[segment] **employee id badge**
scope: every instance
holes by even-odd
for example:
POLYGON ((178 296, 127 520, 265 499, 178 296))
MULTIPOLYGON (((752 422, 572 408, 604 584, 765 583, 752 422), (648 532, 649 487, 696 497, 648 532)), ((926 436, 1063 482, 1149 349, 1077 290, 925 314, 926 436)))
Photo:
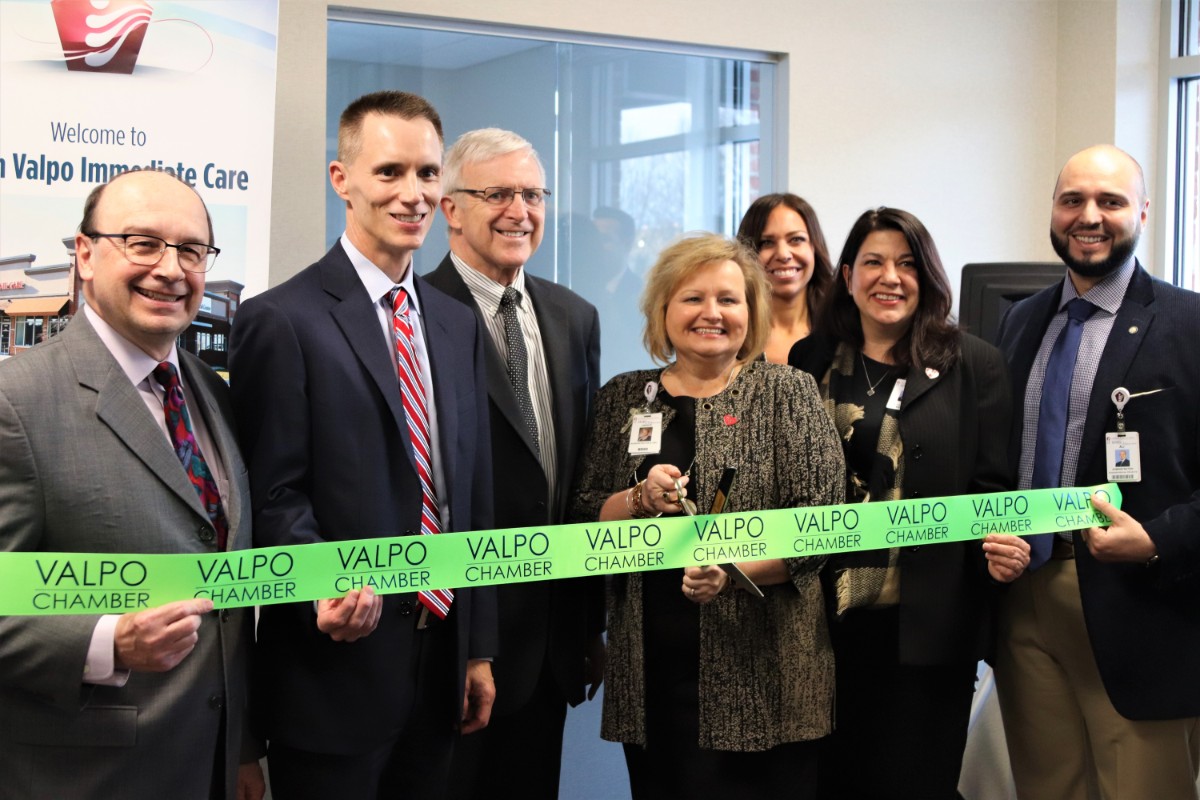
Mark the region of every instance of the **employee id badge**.
POLYGON ((656 454, 660 452, 663 420, 663 413, 650 413, 632 414, 628 450, 629 455, 639 455, 656 454))
POLYGON ((1140 455, 1139 434, 1135 432, 1110 432, 1105 434, 1105 454, 1107 465, 1107 477, 1110 482, 1140 482, 1142 478, 1140 455))
POLYGON ((906 379, 901 378, 896 380, 892 391, 887 402, 886 407, 888 410, 899 411, 901 407, 906 383, 906 379))

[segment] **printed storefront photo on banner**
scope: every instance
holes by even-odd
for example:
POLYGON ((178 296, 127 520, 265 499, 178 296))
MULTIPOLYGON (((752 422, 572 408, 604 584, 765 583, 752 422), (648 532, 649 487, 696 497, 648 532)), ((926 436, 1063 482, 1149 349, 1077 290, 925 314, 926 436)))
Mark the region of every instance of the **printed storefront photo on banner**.
POLYGON ((221 252, 207 276, 205 296, 197 318, 180 339, 180 345, 224 371, 230 323, 242 297, 266 289, 268 271, 278 9, 277 0, 150 2, 146 0, 0 0, 0 359, 13 356, 58 332, 84 301, 74 266, 74 235, 89 191, 122 172, 139 169, 166 169, 195 187, 209 207, 221 252))

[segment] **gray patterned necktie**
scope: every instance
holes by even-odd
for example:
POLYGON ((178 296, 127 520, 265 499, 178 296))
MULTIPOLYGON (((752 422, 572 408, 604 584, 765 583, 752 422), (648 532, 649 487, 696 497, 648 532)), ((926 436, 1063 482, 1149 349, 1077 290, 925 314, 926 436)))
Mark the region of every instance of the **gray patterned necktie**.
POLYGON ((500 301, 500 310, 503 318, 507 351, 507 373, 534 446, 534 452, 540 456, 540 450, 537 424, 528 384, 528 356, 517 310, 522 298, 520 292, 510 286, 505 288, 500 301))

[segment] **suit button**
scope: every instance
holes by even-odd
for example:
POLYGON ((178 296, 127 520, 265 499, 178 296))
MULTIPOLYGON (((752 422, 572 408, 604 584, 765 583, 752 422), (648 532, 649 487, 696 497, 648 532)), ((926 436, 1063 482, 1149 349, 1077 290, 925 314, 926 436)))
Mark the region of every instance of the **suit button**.
POLYGON ((413 613, 414 605, 411 601, 403 600, 397 604, 397 610, 400 616, 406 617, 411 615, 413 613))
POLYGON ((921 497, 922 493, 919 491, 912 491, 909 496, 910 499, 915 499, 921 497))
POLYGON ((920 460, 923 456, 923 452, 920 444, 914 446, 912 451, 914 460, 920 460))
POLYGON ((228 609, 222 609, 220 612, 220 619, 222 623, 228 622, 230 617, 230 613, 228 609))
POLYGON ((202 524, 198 529, 197 534, 199 539, 206 544, 212 543, 215 539, 215 531, 211 526, 202 524))
POLYGON ((208 702, 209 707, 214 710, 220 710, 224 704, 224 697, 220 694, 215 694, 209 697, 208 702))

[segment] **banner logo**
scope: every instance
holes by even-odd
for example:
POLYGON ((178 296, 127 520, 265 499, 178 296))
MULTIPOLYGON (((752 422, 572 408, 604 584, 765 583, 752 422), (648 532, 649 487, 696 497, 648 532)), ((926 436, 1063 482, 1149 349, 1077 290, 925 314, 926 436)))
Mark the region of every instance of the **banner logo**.
POLYGON ((65 61, 69 70, 131 74, 134 69, 153 10, 146 0, 52 0, 52 7, 65 61))

